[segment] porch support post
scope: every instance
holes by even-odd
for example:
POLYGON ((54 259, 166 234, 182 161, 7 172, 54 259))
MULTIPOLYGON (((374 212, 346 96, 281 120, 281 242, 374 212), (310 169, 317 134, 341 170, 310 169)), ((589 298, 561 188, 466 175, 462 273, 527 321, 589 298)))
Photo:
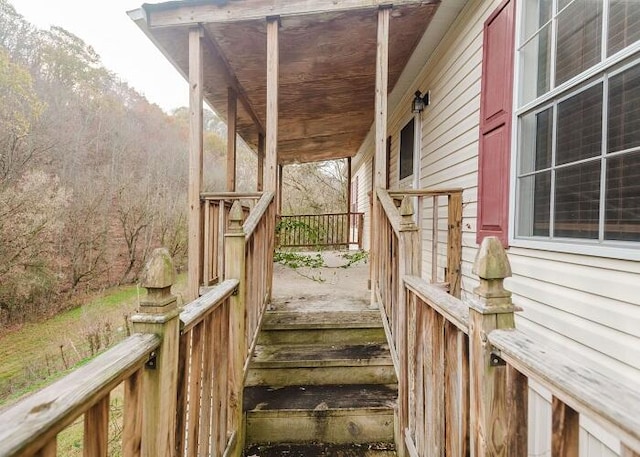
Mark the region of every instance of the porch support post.
POLYGON ((353 196, 352 195, 352 159, 350 156, 347 160, 347 190, 346 212, 348 215, 351 211, 352 201, 353 196))
POLYGON ((267 90, 266 131, 266 147, 264 177, 264 187, 266 191, 270 191, 277 192, 277 153, 278 131, 278 105, 279 39, 279 17, 271 17, 267 19, 267 90))
POLYGON ((259 192, 263 191, 264 185, 264 169, 265 147, 265 139, 264 134, 260 133, 258 136, 258 159, 257 182, 257 191, 259 192))
POLYGON ((231 86, 228 89, 227 120, 227 191, 232 192, 236 192, 236 179, 237 157, 236 139, 237 125, 237 93, 231 86))
POLYGON ((382 209, 378 201, 377 188, 387 188, 386 177, 386 138, 388 76, 388 51, 390 7, 379 8, 378 15, 377 41, 376 76, 375 103, 375 149, 373 181, 372 186, 372 220, 370 226, 371 233, 370 240, 371 247, 370 251, 371 263, 371 296, 372 304, 377 303, 377 268, 379 252, 378 227, 382 209))
POLYGON ((188 284, 186 301, 191 301, 199 297, 199 287, 202 281, 202 259, 203 255, 202 248, 203 237, 202 230, 202 217, 200 197, 203 179, 203 48, 202 43, 203 33, 200 26, 189 29, 189 59, 190 123, 189 158, 188 215, 188 284))
POLYGON ((282 202, 283 180, 283 165, 278 165, 278 184, 277 203, 277 207, 276 212, 279 216, 281 214, 282 206, 282 202))

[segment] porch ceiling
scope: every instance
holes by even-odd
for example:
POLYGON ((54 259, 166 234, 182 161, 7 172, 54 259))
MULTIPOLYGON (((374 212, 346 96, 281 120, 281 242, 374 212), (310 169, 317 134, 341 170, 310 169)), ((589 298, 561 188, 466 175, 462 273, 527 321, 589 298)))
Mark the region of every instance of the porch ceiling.
MULTIPOLYGON (((310 14, 281 15, 280 42, 278 159, 280 163, 307 162, 354 156, 370 129, 374 118, 375 69, 376 54, 377 8, 369 7, 335 10, 330 8, 310 14)), ((144 5, 144 13, 136 21, 184 76, 188 75, 188 30, 193 23, 202 23, 205 35, 204 67, 206 100, 225 120, 227 115, 227 87, 236 86, 240 95, 238 106, 238 132, 250 145, 257 146, 258 133, 266 122, 266 16, 256 20, 255 10, 247 11, 248 21, 241 16, 223 20, 214 14, 204 14, 221 8, 226 2, 198 2, 189 8, 191 24, 180 11, 192 2, 183 1, 156 5, 144 5), (215 22, 199 22, 207 18, 215 22)), ((439 5, 439 1, 425 1, 408 2, 404 0, 391 13, 389 52, 389 93, 393 89, 409 58, 421 38, 439 5)), ((251 3, 273 3, 266 0, 251 3)))

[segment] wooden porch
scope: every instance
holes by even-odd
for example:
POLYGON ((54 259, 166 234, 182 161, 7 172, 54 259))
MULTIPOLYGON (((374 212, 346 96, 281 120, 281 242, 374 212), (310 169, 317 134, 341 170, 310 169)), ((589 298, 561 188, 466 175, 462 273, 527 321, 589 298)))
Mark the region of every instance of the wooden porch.
MULTIPOLYGON (((180 309, 170 291, 174 273, 167 252, 156 251, 141 284, 149 291, 133 321, 137 333, 62 380, 0 414, 0 456, 55 456, 58 434, 77 418, 84 416, 84 456, 107 456, 110 452, 110 397, 117 386, 124 385, 122 440, 115 446, 123 456, 240 456, 246 448, 275 443, 303 446, 319 440, 337 448, 322 455, 375 455, 371 450, 407 456, 527 456, 529 378, 553 392, 553 418, 543 426, 551 430, 553 456, 579 456, 579 417, 588 417, 620 440, 623 457, 640 456, 640 393, 575 361, 564 350, 541 345, 515 325, 515 309, 503 282, 511 273, 506 255, 496 238, 485 239, 470 275, 479 283, 472 296, 461 298, 462 212, 463 192, 459 189, 389 190, 386 175, 387 103, 439 5, 439 1, 399 0, 392 6, 379 0, 283 1, 249 0, 232 2, 184 1, 147 5, 130 15, 190 82, 189 289, 185 307, 180 309), (279 308, 273 297, 273 256, 279 208, 279 167, 283 164, 353 156, 371 129, 376 141, 372 204, 369 291, 351 316, 331 317, 279 308), (213 105, 229 124, 227 193, 211 194, 202 191, 203 102, 213 105), (236 193, 236 133, 256 148, 259 160, 257 192, 236 193), (330 397, 314 397, 322 371, 332 372, 330 397), (423 244, 431 243, 433 271, 422 271, 423 244), (367 357, 346 357, 357 346, 367 357), (283 329, 280 312, 289 313, 289 324, 283 329), (427 200, 433 209, 429 217, 422 213, 427 200), (390 444, 386 450, 371 447, 382 442, 390 444), (345 377, 345 372, 359 372, 356 378, 345 377), (355 406, 363 397, 371 402, 355 406)), ((307 447, 296 455, 312 455, 307 447)))

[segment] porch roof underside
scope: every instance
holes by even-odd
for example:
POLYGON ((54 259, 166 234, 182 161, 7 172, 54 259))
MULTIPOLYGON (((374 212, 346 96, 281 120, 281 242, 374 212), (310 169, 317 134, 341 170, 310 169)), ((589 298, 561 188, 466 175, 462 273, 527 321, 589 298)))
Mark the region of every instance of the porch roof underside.
MULTIPOLYGON (((372 126, 374 113, 377 35, 377 1, 370 1, 366 7, 342 9, 335 8, 341 1, 329 2, 335 7, 308 13, 298 11, 289 15, 280 15, 279 47, 279 99, 278 162, 282 164, 334 159, 354 156, 372 126)), ((203 25, 205 99, 214 110, 226 120, 228 87, 234 87, 238 93, 237 132, 249 144, 257 148, 258 136, 266 122, 266 15, 260 17, 258 4, 271 4, 279 2, 250 0, 244 3, 254 6, 246 12, 247 20, 240 13, 231 19, 221 14, 228 2, 173 2, 155 5, 145 5, 137 22, 182 74, 187 78, 189 66, 188 36, 190 27, 196 24, 203 25)), ((395 86, 405 66, 438 8, 439 1, 403 1, 392 9, 389 33, 389 94, 395 86)), ((231 2, 236 5, 244 2, 231 2)))

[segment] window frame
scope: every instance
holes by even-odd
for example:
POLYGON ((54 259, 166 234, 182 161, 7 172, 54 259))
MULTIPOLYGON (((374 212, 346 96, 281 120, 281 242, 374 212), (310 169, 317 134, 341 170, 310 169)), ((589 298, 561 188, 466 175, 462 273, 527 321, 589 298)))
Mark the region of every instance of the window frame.
MULTIPOLYGON (((509 201, 509 220, 508 237, 510 246, 576 254, 636 261, 640 260, 640 241, 628 241, 570 238, 550 238, 553 231, 551 226, 549 238, 517 235, 519 219, 518 209, 519 177, 536 173, 520 173, 520 156, 521 118, 528 114, 541 112, 550 107, 555 116, 558 103, 599 83, 608 86, 608 80, 630 68, 640 65, 640 40, 607 57, 607 49, 609 10, 609 0, 603 0, 603 27, 600 62, 557 86, 540 96, 519 106, 521 95, 521 79, 523 71, 523 65, 521 49, 537 35, 537 31, 527 37, 524 36, 524 4, 526 0, 518 0, 516 10, 516 43, 514 47, 513 98, 509 201)), ((555 59, 556 32, 557 21, 551 16, 552 39, 551 59, 555 59)), ((601 231, 605 210, 601 197, 599 226, 601 231)), ((603 151, 598 157, 602 167, 604 162, 603 158, 613 156, 605 152, 603 143, 603 151)), ((602 122, 604 135, 607 125, 608 115, 606 107, 602 122)), ((606 179, 605 173, 601 173, 601 187, 606 179)), ((555 11, 557 0, 552 2, 552 11, 555 11)), ((626 151, 615 151, 614 157, 626 151)), ((554 118, 554 139, 557 119, 554 118)), ((552 162, 551 169, 560 168, 552 162)), ((550 222, 552 225, 554 216, 552 211, 550 222)), ((601 191, 601 196, 606 194, 606 189, 601 191)), ((609 101, 603 97, 603 105, 609 101)), ((556 186, 553 178, 550 186, 556 186)), ((550 70, 553 78, 554 71, 550 70)))
POLYGON ((415 115, 413 116, 403 125, 398 134, 398 184, 411 182, 412 184, 415 173, 416 161, 416 128, 417 124, 415 115), (401 174, 402 172, 402 161, 403 131, 413 122, 413 134, 410 139, 411 149, 411 173, 403 177, 401 174))

